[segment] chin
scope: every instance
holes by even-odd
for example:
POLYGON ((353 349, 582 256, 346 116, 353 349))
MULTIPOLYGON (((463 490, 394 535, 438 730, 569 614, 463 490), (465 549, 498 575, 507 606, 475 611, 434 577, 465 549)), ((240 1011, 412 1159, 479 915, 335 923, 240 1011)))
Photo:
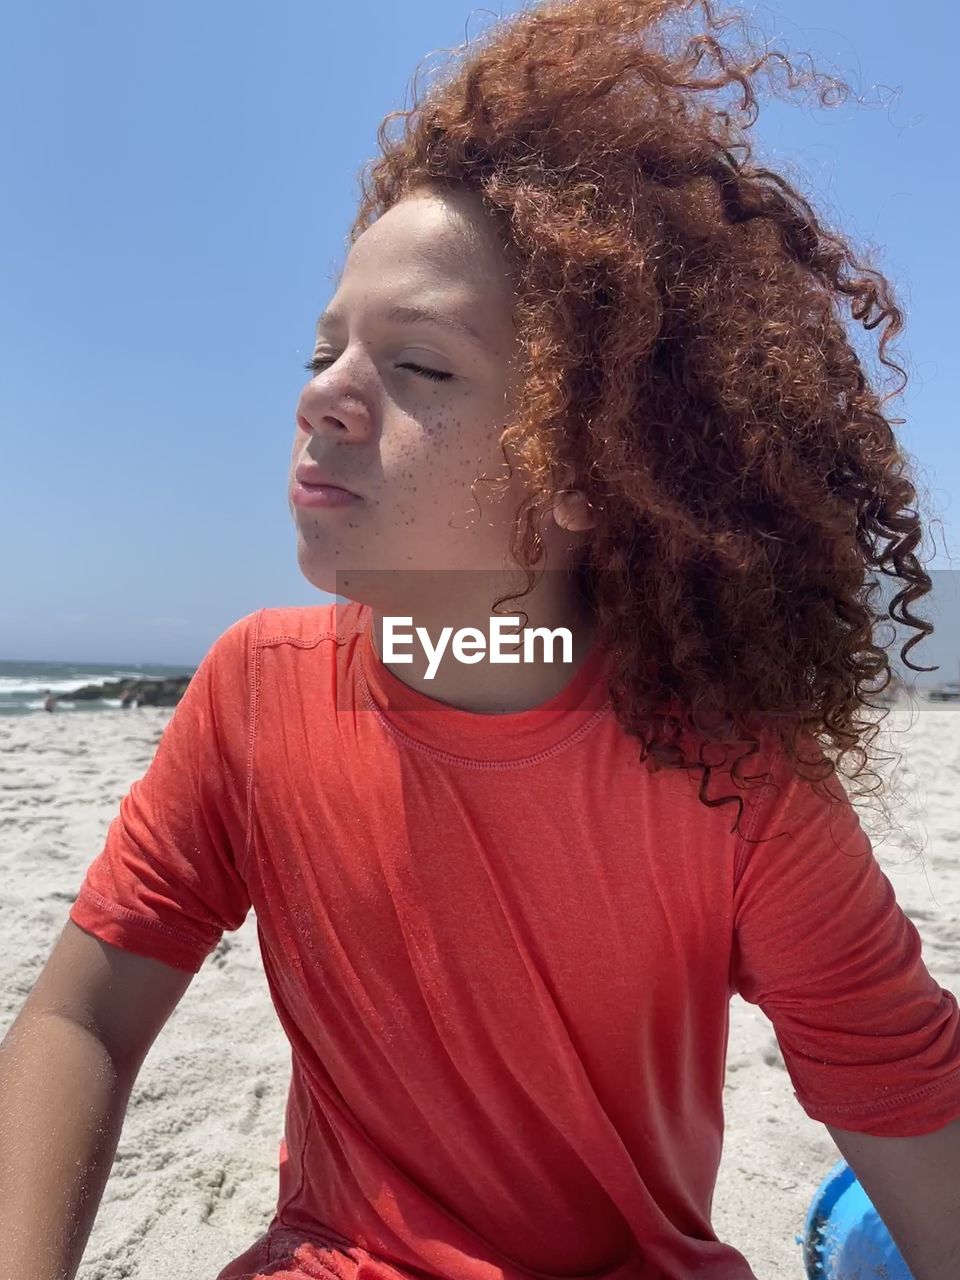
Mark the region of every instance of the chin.
POLYGON ((390 568, 372 570, 363 565, 350 567, 336 556, 322 554, 315 545, 308 543, 301 537, 298 541, 298 564, 303 577, 319 591, 369 604, 396 594, 397 570, 390 568), (393 592, 386 589, 392 586, 393 592))
POLYGON ((301 539, 298 548, 298 565, 302 575, 310 584, 320 591, 336 594, 336 584, 337 570, 335 566, 328 562, 319 562, 319 557, 310 554, 309 549, 305 548, 301 539))

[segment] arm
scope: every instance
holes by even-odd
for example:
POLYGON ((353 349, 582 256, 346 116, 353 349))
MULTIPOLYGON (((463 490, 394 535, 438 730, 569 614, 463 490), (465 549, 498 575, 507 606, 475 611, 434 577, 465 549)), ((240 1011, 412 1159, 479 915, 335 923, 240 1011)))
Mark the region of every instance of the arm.
POLYGON ((960 1272, 960 1013, 955 995, 939 986, 924 963, 921 936, 901 907, 837 774, 830 777, 831 804, 795 776, 781 756, 772 767, 782 791, 756 803, 754 837, 771 835, 769 842, 741 848, 735 884, 734 985, 745 999, 758 1005, 772 1021, 796 1098, 808 1116, 823 1123, 879 1213, 917 1280, 957 1280, 960 1272))
POLYGON ((960 1118, 931 1133, 910 1137, 881 1137, 825 1126, 840 1152, 857 1177, 894 1240, 915 1280, 955 1280, 960 1273, 960 1118))
POLYGON ((68 921, 28 997, 0 1046, 0 1280, 72 1280, 82 1258, 116 1153, 129 1096, 148 1050, 189 984, 194 974, 104 943, 68 921))

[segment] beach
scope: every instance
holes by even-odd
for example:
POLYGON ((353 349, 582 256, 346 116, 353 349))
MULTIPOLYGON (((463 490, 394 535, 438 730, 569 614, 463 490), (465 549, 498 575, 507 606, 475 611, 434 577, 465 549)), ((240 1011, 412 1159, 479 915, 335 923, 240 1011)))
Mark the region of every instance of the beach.
MULTIPOLYGON (((209 1280, 266 1229, 276 1204, 278 1154, 290 1068, 289 1048, 269 1000, 252 911, 241 929, 225 936, 197 975, 149 1054, 133 1090, 118 1150, 78 1280, 209 1280)), ((11 1024, 63 926, 89 861, 99 853, 122 796, 148 766, 171 709, 144 707, 0 717, 0 862, 6 893, 0 960, 0 1036, 11 1024)), ((733 997, 725 1092, 726 1138, 714 1205, 715 1232, 744 1253, 760 1280, 803 1280, 798 1235, 815 1189, 840 1156, 824 1126, 806 1116, 794 1097, 772 1027, 759 1009, 733 997)), ((960 703, 937 704, 906 694, 891 710, 880 740, 903 758, 884 772, 895 782, 897 831, 883 832, 860 810, 881 865, 921 936, 926 964, 940 985, 960 993, 960 703)))

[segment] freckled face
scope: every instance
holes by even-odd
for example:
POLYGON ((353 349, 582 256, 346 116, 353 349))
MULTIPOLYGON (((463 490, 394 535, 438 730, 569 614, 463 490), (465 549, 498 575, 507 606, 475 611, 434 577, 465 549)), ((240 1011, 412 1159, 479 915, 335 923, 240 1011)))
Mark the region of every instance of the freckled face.
POLYGON ((352 248, 336 292, 325 309, 331 316, 319 327, 313 357, 318 363, 297 404, 290 481, 300 463, 316 463, 330 479, 359 494, 363 501, 331 508, 290 507, 298 532, 298 560, 305 578, 322 590, 337 592, 335 575, 347 570, 500 569, 507 565, 510 530, 524 486, 517 470, 502 497, 481 483, 472 497, 469 487, 479 476, 504 477, 507 469, 498 442, 512 393, 517 346, 512 317, 514 293, 501 247, 476 195, 416 194, 401 201, 364 232, 352 248), (450 323, 402 322, 387 315, 393 307, 428 308, 450 317, 450 323), (482 343, 457 328, 457 320, 470 325, 486 340, 482 343))

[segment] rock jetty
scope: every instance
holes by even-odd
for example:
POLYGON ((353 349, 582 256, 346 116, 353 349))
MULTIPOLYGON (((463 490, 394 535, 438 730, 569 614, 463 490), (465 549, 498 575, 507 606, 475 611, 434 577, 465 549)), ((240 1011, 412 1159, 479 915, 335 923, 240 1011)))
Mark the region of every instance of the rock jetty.
POLYGON ((93 701, 106 698, 121 699, 121 705, 171 707, 176 706, 190 682, 191 675, 167 678, 148 678, 140 679, 128 678, 96 684, 89 684, 59 695, 58 701, 93 701))

